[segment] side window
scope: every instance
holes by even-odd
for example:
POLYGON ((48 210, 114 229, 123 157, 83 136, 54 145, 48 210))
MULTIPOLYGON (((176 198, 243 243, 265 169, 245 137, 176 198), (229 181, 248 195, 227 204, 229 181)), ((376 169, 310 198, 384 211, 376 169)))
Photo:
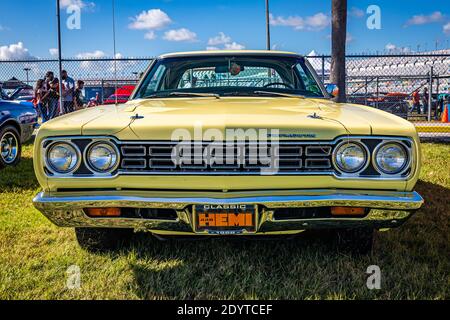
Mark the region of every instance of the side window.
POLYGON ((166 70, 166 66, 164 65, 160 65, 148 82, 145 87, 145 90, 143 95, 146 96, 150 95, 155 92, 158 91, 164 78, 163 76, 166 70))
POLYGON ((321 95, 322 94, 319 86, 316 82, 311 74, 305 72, 304 68, 299 64, 298 63, 296 67, 297 69, 299 76, 300 74, 300 79, 303 84, 305 90, 321 95))

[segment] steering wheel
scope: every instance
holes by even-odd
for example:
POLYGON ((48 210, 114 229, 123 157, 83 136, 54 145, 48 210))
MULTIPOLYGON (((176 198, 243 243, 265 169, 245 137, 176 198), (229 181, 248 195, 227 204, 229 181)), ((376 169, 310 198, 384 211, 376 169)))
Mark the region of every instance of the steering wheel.
POLYGON ((269 87, 281 85, 286 87, 290 89, 294 89, 292 85, 286 83, 280 82, 273 82, 275 83, 270 83, 266 85, 262 86, 265 88, 269 88, 269 87))

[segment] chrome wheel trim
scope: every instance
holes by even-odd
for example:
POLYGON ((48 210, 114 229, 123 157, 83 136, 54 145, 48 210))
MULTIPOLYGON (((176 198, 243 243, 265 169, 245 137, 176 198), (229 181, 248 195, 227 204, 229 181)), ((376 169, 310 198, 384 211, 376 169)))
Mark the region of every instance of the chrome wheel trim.
POLYGON ((16 136, 11 132, 7 132, 1 137, 0 142, 0 156, 5 163, 7 164, 11 164, 17 159, 19 148, 19 144, 16 136))

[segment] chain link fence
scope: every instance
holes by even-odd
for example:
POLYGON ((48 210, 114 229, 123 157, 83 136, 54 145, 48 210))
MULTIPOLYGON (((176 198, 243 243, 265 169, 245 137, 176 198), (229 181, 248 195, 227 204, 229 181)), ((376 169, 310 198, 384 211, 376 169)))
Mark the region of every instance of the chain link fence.
MULTIPOLYGON (((450 50, 443 50, 430 53, 395 55, 349 55, 346 60, 347 76, 347 100, 352 103, 356 103, 383 110, 404 118, 415 124, 422 138, 450 138, 450 124, 441 121, 445 108, 450 102, 450 50)), ((132 58, 106 59, 63 59, 63 69, 68 71, 69 76, 76 80, 83 80, 85 84, 84 94, 86 103, 93 100, 99 103, 109 103, 114 100, 114 94, 119 95, 119 101, 125 100, 151 62, 153 58, 132 58)), ((47 71, 52 71, 58 74, 58 60, 29 60, 27 61, 0 61, 0 86, 3 99, 12 98, 20 100, 31 100, 33 93, 32 88, 38 79, 43 79, 47 71)), ((308 56, 307 58, 325 84, 330 83, 331 56, 308 56)), ((199 77, 200 81, 211 81, 205 77, 199 77)))
MULTIPOLYGON (((358 55, 348 56, 346 60, 347 79, 346 86, 347 101, 353 103, 360 104, 386 111, 411 121, 416 126, 421 138, 444 139, 450 139, 450 124, 442 121, 445 108, 450 109, 450 50, 441 50, 430 53, 395 55, 358 55)), ((331 56, 309 56, 308 59, 325 84, 330 82, 331 56)))

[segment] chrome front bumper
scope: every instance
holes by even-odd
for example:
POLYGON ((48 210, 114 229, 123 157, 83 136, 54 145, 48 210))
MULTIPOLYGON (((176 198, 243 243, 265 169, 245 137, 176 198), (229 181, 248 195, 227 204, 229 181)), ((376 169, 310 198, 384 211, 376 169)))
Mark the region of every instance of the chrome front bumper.
POLYGON ((320 190, 269 191, 212 193, 186 193, 147 191, 88 191, 47 193, 43 192, 37 195, 33 201, 36 208, 55 224, 64 227, 97 227, 132 228, 142 231, 149 231, 159 234, 190 234, 195 235, 210 234, 206 232, 200 234, 193 231, 193 225, 192 206, 198 204, 239 204, 258 205, 257 234, 272 234, 295 233, 310 229, 327 228, 372 227, 376 229, 381 229, 397 227, 403 223, 417 210, 421 207, 424 201, 417 192, 368 191, 356 190, 320 190), (274 210, 281 208, 333 207, 331 206, 363 207, 372 209, 366 216, 357 218, 344 218, 340 217, 326 218, 278 220, 274 218, 274 210), (89 208, 102 208, 104 207, 171 209, 176 210, 178 218, 174 220, 162 220, 115 218, 89 218, 82 209, 89 208))

